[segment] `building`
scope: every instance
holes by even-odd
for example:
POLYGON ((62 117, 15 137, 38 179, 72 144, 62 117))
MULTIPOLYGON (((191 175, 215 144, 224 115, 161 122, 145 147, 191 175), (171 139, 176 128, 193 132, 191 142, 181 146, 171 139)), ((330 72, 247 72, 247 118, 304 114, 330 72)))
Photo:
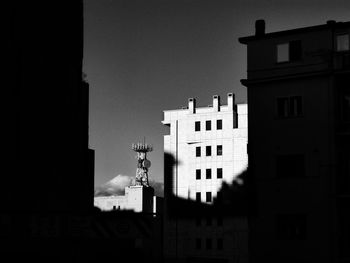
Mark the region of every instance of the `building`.
POLYGON ((349 46, 350 22, 341 22, 329 21, 325 24, 271 33, 265 33, 265 22, 257 19, 255 35, 240 38, 239 42, 247 46, 248 70, 247 79, 242 80, 242 84, 246 86, 248 93, 249 129, 248 134, 249 140, 248 155, 250 175, 254 178, 256 190, 258 214, 251 220, 249 241, 251 245, 249 249, 252 262, 350 262, 350 229, 349 225, 350 171, 350 59, 349 46))
POLYGON ((164 234, 164 256, 166 260, 181 262, 246 262, 247 256, 247 222, 245 217, 234 217, 215 211, 216 201, 221 199, 221 189, 224 184, 231 184, 237 176, 247 169, 247 104, 235 104, 234 94, 230 93, 227 96, 227 105, 221 105, 219 96, 213 96, 213 105, 206 107, 197 107, 195 98, 188 99, 188 107, 180 109, 164 111, 164 119, 162 123, 170 129, 170 134, 164 136, 165 168, 164 178, 165 188, 165 204, 166 214, 164 234), (169 200, 174 200, 175 205, 171 205, 169 200))
POLYGON ((154 189, 151 187, 138 186, 129 186, 125 188, 125 195, 100 196, 94 197, 94 206, 97 207, 103 211, 124 210, 128 210, 136 212, 152 213, 156 214, 162 212, 162 198, 154 195, 154 189))
MULTIPOLYGON (((5 87, 3 95, 2 112, 6 112, 2 123, 7 128, 3 130, 3 169, 7 171, 2 180, 2 189, 0 193, 0 240, 3 245, 3 256, 14 262, 26 260, 41 262, 65 262, 74 254, 66 245, 71 237, 72 232, 67 230, 67 218, 76 214, 89 213, 93 208, 94 178, 94 151, 89 149, 88 141, 89 99, 89 84, 82 79, 83 41, 83 1, 46 2, 42 1, 27 2, 23 1, 9 1, 3 18, 7 21, 4 32, 5 47, 2 53, 3 63, 7 67, 4 76, 5 87)), ((77 244, 71 247, 78 249, 77 244)))

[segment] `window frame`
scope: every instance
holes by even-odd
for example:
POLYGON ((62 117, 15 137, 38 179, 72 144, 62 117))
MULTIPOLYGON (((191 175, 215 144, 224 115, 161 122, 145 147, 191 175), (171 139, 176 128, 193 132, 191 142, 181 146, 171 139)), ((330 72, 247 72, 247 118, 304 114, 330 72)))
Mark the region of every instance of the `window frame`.
POLYGON ((217 179, 222 179, 223 177, 223 168, 219 167, 221 168, 217 168, 216 173, 217 171, 217 177, 216 175, 217 179), (220 174, 220 178, 219 175, 219 173, 220 174), (220 170, 220 173, 219 172, 220 170))
POLYGON ((206 124, 205 127, 206 131, 211 131, 211 120, 206 120, 206 124))
POLYGON ((197 157, 201 157, 201 146, 196 146, 195 155, 197 157))
POLYGON ((223 154, 223 145, 217 145, 216 150, 216 155, 218 156, 222 156, 223 154))
POLYGON ((335 39, 336 44, 335 42, 336 53, 337 52, 349 52, 350 50, 350 34, 346 32, 340 33, 340 32, 336 34, 335 39), (347 37, 347 45, 346 49, 339 49, 339 44, 338 46, 339 41, 338 38, 343 36, 344 38, 344 36, 347 37))
POLYGON ((201 122, 199 121, 195 121, 195 132, 201 131, 201 122))
POLYGON ((206 168, 206 179, 212 179, 212 169, 210 168, 206 168))
POLYGON ((213 147, 209 146, 206 146, 206 156, 212 156, 212 153, 211 148, 213 147))
POLYGON ((291 95, 287 96, 281 96, 275 97, 275 117, 278 119, 284 119, 303 118, 304 116, 304 100, 302 95, 291 95), (282 101, 283 103, 283 114, 279 114, 281 113, 280 108, 282 108, 280 104, 282 101))
POLYGON ((216 129, 218 130, 222 130, 223 128, 222 129, 223 125, 223 120, 221 119, 217 119, 216 122, 216 129))
POLYGON ((196 180, 201 180, 201 169, 196 169, 196 180))

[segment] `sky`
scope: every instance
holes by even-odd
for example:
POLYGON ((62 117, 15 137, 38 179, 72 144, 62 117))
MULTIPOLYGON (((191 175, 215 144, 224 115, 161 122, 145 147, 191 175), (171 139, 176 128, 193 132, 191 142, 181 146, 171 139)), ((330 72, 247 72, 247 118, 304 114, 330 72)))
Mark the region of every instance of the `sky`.
POLYGON ((206 106, 212 103, 212 95, 220 95, 222 104, 226 104, 226 93, 233 92, 236 96, 236 102, 241 103, 246 102, 246 90, 240 83, 240 79, 246 78, 246 47, 238 42, 239 37, 254 35, 256 19, 265 19, 266 33, 314 25, 324 24, 327 20, 350 21, 350 0, 258 0, 133 0, 84 0, 84 50, 83 70, 90 87, 89 146, 95 150, 95 187, 102 185, 119 175, 135 176, 136 168, 136 154, 131 149, 131 144, 146 138, 146 142, 152 144, 154 149, 148 156, 152 164, 149 179, 163 183, 163 137, 169 131, 161 124, 164 110, 177 109, 187 105, 188 98, 193 97, 197 99, 197 106, 206 106))

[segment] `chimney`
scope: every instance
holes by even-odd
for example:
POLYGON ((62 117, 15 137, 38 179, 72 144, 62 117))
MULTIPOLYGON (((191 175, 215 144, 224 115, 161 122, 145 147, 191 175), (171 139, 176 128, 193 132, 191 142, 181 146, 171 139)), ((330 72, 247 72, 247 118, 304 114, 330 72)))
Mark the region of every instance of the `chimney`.
POLYGON ((191 114, 195 113, 196 106, 196 102, 195 98, 189 98, 188 101, 188 105, 189 113, 193 113, 191 114))
POLYGON ((235 95, 232 93, 228 93, 227 97, 227 101, 228 109, 229 111, 233 111, 234 110, 235 100, 235 95))
POLYGON ((213 107, 214 111, 220 111, 220 96, 216 95, 214 95, 213 98, 213 107))
POLYGON ((263 36, 265 33, 265 20, 261 19, 257 20, 256 19, 255 26, 255 36, 263 36))

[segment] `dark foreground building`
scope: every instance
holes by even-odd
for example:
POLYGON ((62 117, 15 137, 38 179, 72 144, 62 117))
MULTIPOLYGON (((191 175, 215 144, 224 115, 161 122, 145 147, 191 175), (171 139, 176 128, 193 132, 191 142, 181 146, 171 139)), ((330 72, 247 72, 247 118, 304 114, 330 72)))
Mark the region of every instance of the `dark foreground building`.
POLYGON ((247 79, 241 81, 248 89, 248 135, 249 141, 248 150, 250 175, 254 179, 258 203, 257 216, 253 217, 250 223, 250 248, 251 262, 350 262, 350 136, 350 59, 349 46, 350 22, 340 22, 330 21, 322 25, 265 34, 265 22, 259 19, 256 23, 256 35, 239 38, 240 43, 247 45, 248 61, 247 79))
POLYGON ((23 260, 37 262, 69 262, 70 258, 68 251, 72 252, 76 248, 69 245, 73 230, 69 223, 74 221, 75 214, 87 214, 93 210, 94 154, 88 147, 88 116, 89 104, 88 85, 82 78, 83 40, 83 1, 9 1, 9 6, 4 15, 7 25, 4 35, 3 64, 5 68, 2 102, 3 109, 2 132, 3 169, 1 175, 0 208, 0 237, 2 246, 2 258, 9 257, 8 263, 23 260))

